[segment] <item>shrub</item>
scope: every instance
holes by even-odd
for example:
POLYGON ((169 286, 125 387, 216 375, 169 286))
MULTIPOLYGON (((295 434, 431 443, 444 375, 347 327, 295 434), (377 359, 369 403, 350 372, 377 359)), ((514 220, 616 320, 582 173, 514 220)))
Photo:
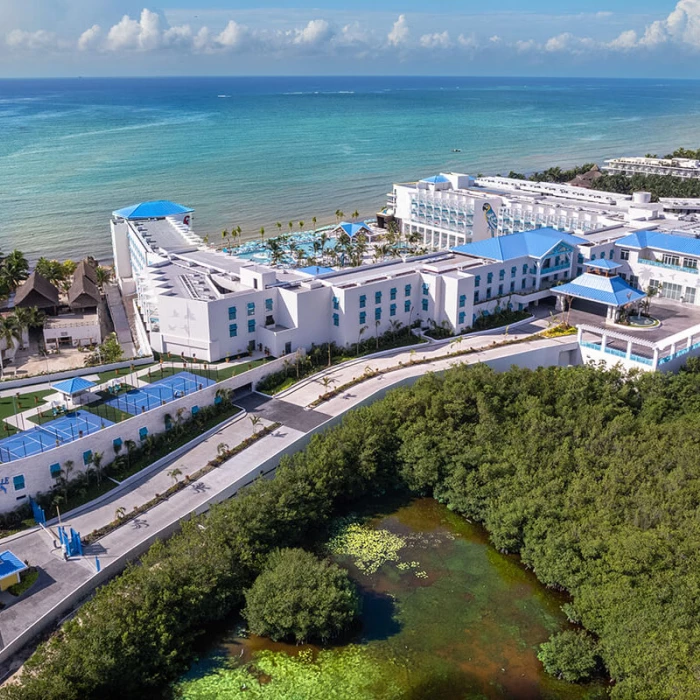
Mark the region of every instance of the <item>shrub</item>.
POLYGON ((324 641, 338 636, 347 630, 359 612, 359 601, 355 588, 344 570, 326 560, 319 560, 312 554, 301 549, 285 549, 272 552, 263 570, 249 590, 245 591, 246 606, 243 612, 252 633, 261 636, 267 636, 276 641, 287 639, 299 643, 312 640, 324 641))
POLYGON ((599 665, 599 659, 596 642, 585 632, 568 630, 552 636, 547 642, 540 645, 538 657, 547 672, 569 682, 576 682, 588 680, 593 676, 599 665))

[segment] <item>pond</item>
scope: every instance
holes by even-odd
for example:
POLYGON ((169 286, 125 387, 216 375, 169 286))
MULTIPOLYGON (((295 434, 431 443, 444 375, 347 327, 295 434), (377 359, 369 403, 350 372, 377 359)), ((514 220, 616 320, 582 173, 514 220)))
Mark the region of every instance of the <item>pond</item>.
POLYGON ((388 514, 362 521, 347 519, 339 521, 328 549, 338 563, 346 567, 362 593, 363 609, 359 626, 348 642, 322 649, 311 645, 293 646, 245 635, 238 624, 216 641, 212 650, 194 666, 178 686, 181 696, 190 700, 229 698, 285 700, 376 700, 463 699, 574 700, 606 697, 601 686, 568 684, 545 675, 536 655, 538 645, 555 632, 568 627, 561 608, 565 598, 544 588, 514 557, 500 554, 489 543, 485 532, 431 499, 419 499, 388 514))

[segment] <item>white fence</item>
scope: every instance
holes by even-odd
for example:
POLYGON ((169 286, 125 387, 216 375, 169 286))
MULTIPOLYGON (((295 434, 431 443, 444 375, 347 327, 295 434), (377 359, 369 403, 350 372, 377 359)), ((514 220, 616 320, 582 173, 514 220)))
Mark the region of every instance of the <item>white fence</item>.
POLYGON ((55 478, 51 476, 50 466, 56 464, 62 465, 69 461, 73 462, 75 474, 86 469, 85 458, 87 452, 103 454, 103 466, 109 464, 118 455, 114 448, 114 440, 121 439, 122 445, 129 439, 139 445, 141 441, 141 432, 144 427, 149 435, 165 431, 165 414, 173 416, 182 408, 188 418, 194 406, 203 407, 213 403, 217 390, 224 388, 235 390, 250 384, 254 385, 269 374, 284 369, 286 357, 272 361, 153 409, 123 422, 108 426, 92 434, 42 453, 0 465, 0 479, 10 478, 5 482, 7 493, 0 491, 0 512, 9 511, 18 505, 17 497, 30 496, 50 490, 55 485, 55 478), (13 491, 13 476, 24 476, 24 489, 13 491))

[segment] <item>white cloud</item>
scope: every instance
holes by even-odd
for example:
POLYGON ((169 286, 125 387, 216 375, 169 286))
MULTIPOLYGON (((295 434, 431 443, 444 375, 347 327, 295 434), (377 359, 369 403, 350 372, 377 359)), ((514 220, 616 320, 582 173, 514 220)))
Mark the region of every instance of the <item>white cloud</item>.
POLYGON ((441 33, 426 34, 420 37, 420 45, 425 48, 432 49, 449 49, 452 45, 448 32, 445 31, 441 33))
POLYGON ((410 35, 410 31, 405 14, 401 14, 393 25, 393 26, 387 37, 388 41, 391 46, 398 47, 407 43, 410 35))
POLYGON ((638 43, 638 36, 636 31, 632 30, 628 30, 622 32, 618 37, 609 43, 610 48, 624 51, 634 49, 638 43))
POLYGON ((7 45, 12 49, 18 50, 39 51, 49 51, 67 48, 67 43, 63 41, 54 33, 43 30, 39 30, 31 32, 16 29, 9 32, 6 38, 7 45))
POLYGON ((457 39, 457 43, 461 48, 469 50, 474 51, 479 48, 479 42, 475 34, 473 33, 469 35, 460 34, 457 39))
POLYGON ((83 51, 93 49, 98 47, 102 36, 102 32, 101 27, 97 24, 94 25, 82 33, 78 40, 78 50, 83 51))
POLYGON ((297 30, 293 42, 299 45, 315 46, 327 41, 334 35, 334 31, 326 20, 320 19, 316 19, 311 21, 301 30, 297 30))
POLYGON ((160 21, 159 15, 147 9, 143 9, 139 20, 132 19, 128 15, 124 15, 119 23, 111 27, 108 33, 106 47, 111 51, 128 50, 139 50, 146 51, 153 50, 159 47, 161 42, 160 21))
POLYGON ((214 42, 225 49, 238 49, 244 44, 248 36, 248 28, 237 23, 231 19, 222 32, 215 37, 214 42))

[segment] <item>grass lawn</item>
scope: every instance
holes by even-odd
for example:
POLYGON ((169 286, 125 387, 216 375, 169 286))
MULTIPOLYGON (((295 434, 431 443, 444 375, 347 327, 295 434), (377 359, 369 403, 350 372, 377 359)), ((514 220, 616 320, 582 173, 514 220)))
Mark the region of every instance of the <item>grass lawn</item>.
POLYGON ((45 403, 43 399, 47 396, 56 392, 50 389, 30 393, 20 394, 18 399, 16 396, 9 396, 0 398, 0 421, 15 414, 39 405, 45 403))
POLYGON ((151 383, 170 376, 176 375, 183 371, 187 371, 193 374, 217 381, 222 381, 238 375, 244 372, 262 365, 274 358, 264 358, 233 365, 229 363, 220 363, 207 365, 207 370, 200 365, 196 365, 193 369, 191 364, 188 363, 187 367, 157 367, 151 370, 150 377, 147 373, 138 377, 143 381, 151 383))
POLYGON ((39 574, 38 570, 31 568, 20 574, 20 583, 14 585, 9 587, 8 590, 13 596, 20 596, 34 584, 38 578, 39 574))
MULTIPOLYGON (((122 378, 131 374, 131 371, 129 367, 121 369, 98 373, 96 374, 99 378, 99 383, 103 383, 116 378, 122 378)), ((159 363, 152 363, 149 365, 135 366, 133 371, 137 372, 148 367, 153 367, 159 363)))

